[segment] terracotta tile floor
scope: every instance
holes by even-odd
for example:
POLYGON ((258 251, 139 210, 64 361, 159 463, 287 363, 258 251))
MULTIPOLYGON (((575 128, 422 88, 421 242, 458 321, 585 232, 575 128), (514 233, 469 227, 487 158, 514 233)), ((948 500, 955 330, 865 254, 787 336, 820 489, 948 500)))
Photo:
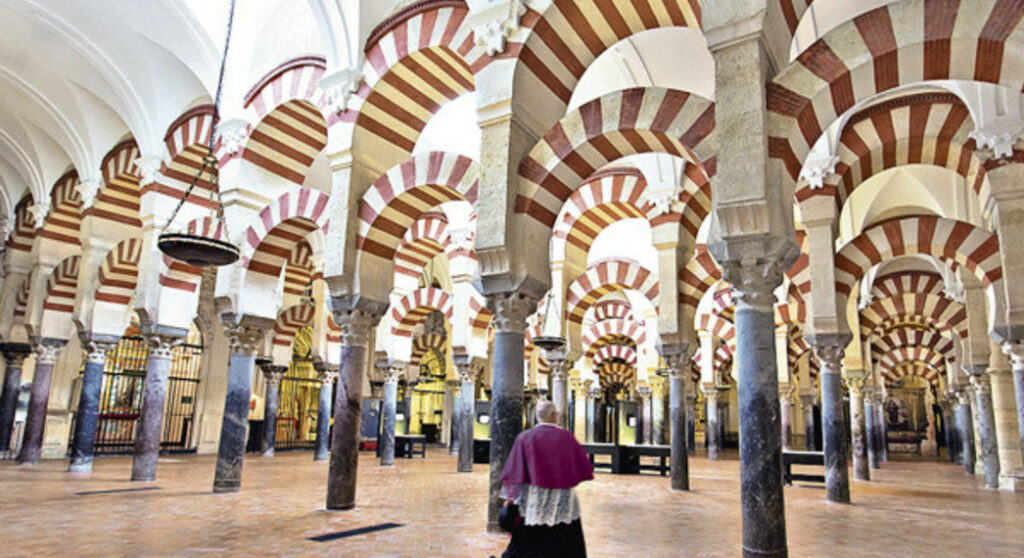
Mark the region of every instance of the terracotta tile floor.
MULTIPOLYGON (((455 460, 440 450, 430 450, 427 460, 399 460, 393 469, 380 468, 368 454, 361 459, 357 510, 337 513, 322 511, 326 463, 313 463, 310 453, 281 453, 273 459, 247 455, 241 494, 211 495, 214 456, 171 457, 160 462, 157 482, 143 485, 126 482, 130 469, 130 458, 100 458, 90 478, 65 474, 66 461, 48 461, 32 469, 0 462, 0 556, 196 556, 200 555, 457 556, 478 557, 500 552, 506 539, 483 533, 486 466, 471 474, 455 474, 455 460), (323 543, 306 540, 312 536, 386 522, 403 523, 403 527, 323 543), (75 492, 130 488, 155 485, 159 490, 83 495, 75 492)), ((790 555, 814 557, 951 556, 1024 557, 1024 496, 982 490, 956 466, 934 462, 888 462, 871 483, 854 483, 852 506, 826 504, 822 488, 792 487, 785 490, 790 555)), ((651 476, 614 476, 602 474, 579 490, 590 556, 738 556, 740 534, 738 467, 734 454, 715 464, 699 457, 691 460, 693 492, 676 494, 667 489, 667 479, 651 476)))

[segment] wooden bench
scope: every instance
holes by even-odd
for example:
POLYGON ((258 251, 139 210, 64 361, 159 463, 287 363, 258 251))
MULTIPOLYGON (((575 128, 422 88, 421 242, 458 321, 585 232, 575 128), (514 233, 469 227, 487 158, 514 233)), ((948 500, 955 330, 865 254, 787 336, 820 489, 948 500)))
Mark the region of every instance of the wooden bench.
POLYGON ((490 439, 481 439, 475 438, 473 441, 473 464, 490 464, 490 439))
POLYGON ((411 459, 418 455, 425 459, 426 437, 422 435, 395 435, 395 457, 403 457, 411 459))
POLYGON ((618 473, 620 457, 619 447, 613 444, 599 443, 582 444, 587 453, 592 466, 595 470, 599 468, 606 468, 612 473, 618 473), (605 462, 595 460, 598 455, 606 455, 611 457, 611 461, 605 462))
POLYGON ((582 444, 589 457, 592 465, 596 469, 607 469, 613 474, 639 474, 643 471, 658 471, 661 476, 665 476, 670 470, 670 460, 671 450, 670 446, 658 445, 620 445, 601 443, 582 444), (641 457, 658 457, 658 464, 645 464, 641 462, 641 457), (610 456, 610 461, 598 461, 596 457, 605 455, 610 456))
POLYGON ((646 471, 658 471, 660 476, 666 476, 670 471, 670 465, 671 447, 667 445, 635 445, 631 446, 626 446, 626 461, 632 464, 635 457, 635 466, 638 470, 635 472, 646 471), (658 458, 658 464, 645 464, 641 462, 640 457, 653 457, 658 458))
POLYGON ((791 485, 793 481, 819 482, 824 484, 825 480, 824 474, 819 475, 792 473, 792 465, 812 465, 825 467, 824 452, 793 451, 783 451, 784 483, 787 485, 791 485))

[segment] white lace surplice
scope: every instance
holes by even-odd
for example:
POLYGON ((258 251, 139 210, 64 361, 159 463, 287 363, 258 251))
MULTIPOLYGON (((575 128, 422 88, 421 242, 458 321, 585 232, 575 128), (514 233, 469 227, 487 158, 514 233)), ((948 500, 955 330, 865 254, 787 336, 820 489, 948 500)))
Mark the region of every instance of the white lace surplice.
MULTIPOLYGON (((522 484, 518 496, 515 500, 526 525, 537 525, 552 526, 562 523, 570 523, 580 518, 580 505, 573 488, 565 489, 548 489, 526 484, 522 484)), ((501 495, 506 496, 506 492, 503 487, 501 495)))

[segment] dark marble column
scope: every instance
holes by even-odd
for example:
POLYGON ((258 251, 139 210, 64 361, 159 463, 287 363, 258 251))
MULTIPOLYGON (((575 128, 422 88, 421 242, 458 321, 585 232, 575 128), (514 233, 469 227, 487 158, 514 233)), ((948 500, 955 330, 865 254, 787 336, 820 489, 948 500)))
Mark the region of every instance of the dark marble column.
POLYGON ((666 445, 665 426, 665 378, 660 377, 655 380, 656 383, 652 389, 652 443, 656 445, 666 445))
POLYGON ((791 446, 792 442, 791 430, 792 394, 790 390, 781 391, 779 399, 782 443, 783 450, 789 450, 791 446))
POLYGON ((957 392, 957 404, 955 412, 958 435, 961 447, 961 460, 967 474, 973 475, 975 470, 975 458, 972 416, 970 404, 970 388, 962 385, 957 392))
POLYGON ((379 452, 380 456, 380 465, 385 466, 393 466, 395 456, 395 438, 397 391, 399 379, 405 372, 408 363, 396 362, 391 364, 385 372, 384 381, 384 393, 381 417, 382 423, 379 452))
POLYGON ((79 400, 76 415, 71 448, 71 458, 68 472, 81 473, 91 472, 95 448, 95 436, 98 423, 99 406, 107 351, 117 347, 117 338, 98 340, 85 335, 82 344, 86 354, 79 400))
POLYGON ((264 434, 261 446, 262 457, 273 457, 275 453, 276 429, 280 387, 281 382, 289 366, 270 364, 261 364, 260 368, 264 376, 266 387, 264 402, 264 434))
POLYGON ((596 439, 597 414, 599 411, 599 400, 601 396, 601 391, 599 386, 589 385, 586 389, 586 396, 585 439, 586 443, 594 443, 596 439))
POLYGON ((740 274, 735 268, 726 276, 733 285, 737 347, 737 371, 740 443, 740 477, 743 543, 743 557, 787 557, 787 548, 782 473, 781 428, 775 335, 773 290, 782 280, 782 266, 773 261, 765 261, 754 266, 744 265, 740 274))
POLYGON ((475 402, 476 382, 480 374, 479 368, 467 355, 457 355, 456 364, 461 382, 461 389, 460 398, 456 401, 459 408, 458 415, 458 424, 459 436, 457 470, 460 473, 473 471, 473 458, 475 411, 475 402))
POLYGON ((232 315, 225 314, 222 318, 230 345, 230 357, 228 371, 228 380, 213 487, 213 493, 224 493, 239 492, 241 485, 241 478, 249 424, 249 405, 252 389, 252 381, 255 368, 255 353, 265 333, 273 324, 272 320, 245 316, 239 321, 232 315))
POLYGON ((814 394, 802 394, 800 397, 804 420, 805 440, 805 451, 818 451, 816 444, 817 436, 814 409, 814 402, 815 398, 814 394))
POLYGON ((942 415, 947 451, 947 460, 952 463, 956 463, 959 459, 960 448, 956 436, 956 428, 954 416, 954 403, 947 394, 943 394, 940 398, 938 402, 942 411, 942 415))
POLYGON ((814 353, 820 364, 819 380, 821 387, 822 423, 824 431, 823 442, 825 458, 826 488, 827 499, 832 502, 850 503, 849 479, 843 406, 842 383, 840 368, 846 343, 837 340, 833 343, 814 346, 814 353))
POLYGON ((689 393, 686 397, 685 417, 686 423, 686 441, 687 453, 690 455, 696 455, 696 439, 695 435, 696 431, 696 412, 697 398, 696 394, 691 395, 689 393))
POLYGON ((981 458, 984 470, 986 489, 998 489, 1000 467, 995 427, 995 421, 992 398, 990 379, 986 372, 973 371, 970 376, 970 381, 974 390, 976 402, 978 426, 981 445, 981 458))
POLYGON ((41 458, 44 433, 53 368, 61 350, 68 341, 60 339, 46 338, 36 343, 34 349, 36 353, 35 370, 32 382, 31 392, 21 448, 17 460, 20 464, 37 464, 41 458))
POLYGON ((670 455, 671 489, 679 491, 686 491, 690 490, 688 458, 689 418, 690 413, 688 408, 687 385, 689 381, 689 368, 683 364, 688 354, 684 350, 674 354, 663 354, 667 368, 669 382, 670 444, 671 448, 670 455))
MULTIPOLYGON (((550 365, 551 383, 551 400, 555 407, 557 414, 557 424, 562 428, 568 428, 569 423, 568 408, 568 382, 571 363, 566 360, 567 353, 563 350, 555 351, 545 350, 545 358, 550 365)), ((528 420, 535 420, 532 408, 528 420)))
POLYGON ((849 402, 851 429, 851 439, 854 476, 855 480, 870 480, 870 469, 868 459, 868 444, 869 438, 866 431, 866 424, 864 400, 864 375, 847 377, 847 382, 850 394, 849 402))
POLYGON ((314 455, 314 461, 325 461, 329 458, 330 446, 330 421, 332 413, 332 396, 333 388, 338 376, 338 365, 322 363, 317 367, 318 377, 321 384, 318 401, 317 434, 317 443, 314 455))
POLYGON ((883 395, 879 394, 876 407, 877 419, 878 442, 881 449, 880 455, 883 462, 888 460, 887 426, 885 421, 884 404, 885 399, 883 395))
POLYGON ((641 407, 641 419, 642 423, 641 438, 641 444, 653 444, 653 422, 652 393, 650 387, 639 387, 638 389, 641 399, 640 405, 641 407))
POLYGON ((865 388, 864 407, 865 431, 867 439, 867 447, 869 467, 873 469, 880 469, 880 454, 878 446, 878 442, 875 407, 874 403, 875 397, 875 387, 865 388))
POLYGON ((1024 457, 1024 343, 1004 343, 1003 348, 1004 352, 1009 355, 1011 362, 1017 411, 1017 420, 1021 442, 1022 457, 1024 457))
POLYGON ((175 335, 152 334, 146 336, 146 341, 149 346, 141 415, 137 423, 131 477, 131 481, 151 481, 155 480, 161 440, 163 431, 163 415, 167 383, 173 348, 183 337, 175 335))
POLYGON ((337 388, 326 499, 326 508, 330 510, 346 510, 355 507, 356 482, 358 465, 358 452, 362 399, 362 386, 367 363, 367 356, 369 339, 384 312, 383 306, 375 303, 373 310, 353 309, 338 311, 345 306, 336 297, 333 301, 335 322, 340 327, 342 335, 341 363, 337 388))
POLYGON ((498 512, 503 504, 499 495, 501 487, 500 476, 514 441, 522 429, 523 413, 524 359, 524 335, 526 327, 526 318, 537 308, 537 301, 520 293, 511 292, 488 296, 489 305, 494 313, 493 323, 496 331, 494 337, 491 409, 490 476, 487 531, 495 533, 501 532, 497 522, 498 512))
POLYGON ((458 455, 459 425, 459 414, 461 411, 461 407, 459 403, 460 380, 446 380, 446 409, 448 409, 448 414, 445 418, 449 429, 448 445, 449 455, 458 455))
POLYGON ((23 361, 31 352, 31 346, 25 343, 2 343, 0 347, 0 351, 4 355, 6 366, 2 395, 0 395, 0 453, 10 450, 10 443, 21 382, 23 361))
POLYGON ((707 444, 707 455, 709 460, 714 461, 718 461, 721 448, 718 402, 721 391, 714 385, 703 385, 702 390, 705 397, 706 411, 706 428, 705 433, 707 444))

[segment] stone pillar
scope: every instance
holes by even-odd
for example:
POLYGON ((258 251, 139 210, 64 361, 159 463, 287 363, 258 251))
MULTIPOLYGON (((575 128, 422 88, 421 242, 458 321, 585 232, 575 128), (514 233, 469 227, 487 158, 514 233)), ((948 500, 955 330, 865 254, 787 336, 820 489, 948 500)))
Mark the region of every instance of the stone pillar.
POLYGON ((842 407, 842 392, 840 368, 844 351, 845 343, 838 342, 834 344, 824 344, 814 346, 815 357, 819 360, 820 369, 819 380, 821 387, 822 417, 827 499, 832 502, 850 503, 849 478, 847 456, 847 443, 845 437, 844 413, 842 407))
POLYGON ((176 335, 150 334, 145 336, 149 348, 143 398, 142 413, 137 423, 131 477, 131 481, 151 481, 155 480, 163 428, 163 415, 170 364, 173 349, 183 338, 176 335))
MULTIPOLYGON (((686 415, 686 435, 687 453, 690 455, 696 455, 696 412, 697 398, 696 394, 690 395, 688 394, 685 399, 686 405, 685 409, 686 415)), ((684 382, 684 389, 686 385, 684 382)))
POLYGON ((665 397, 664 378, 658 377, 652 389, 652 406, 651 410, 652 422, 652 443, 656 445, 665 445, 666 441, 665 432, 665 397))
POLYGON ((266 387, 264 402, 264 434, 261 446, 262 457, 273 457, 275 453, 276 427, 279 400, 280 384, 289 367, 270 363, 261 365, 261 370, 264 376, 266 387))
POLYGON ((494 313, 493 323, 495 327, 493 358, 491 410, 490 474, 487 531, 494 533, 501 532, 497 520, 502 501, 499 495, 501 487, 500 476, 508 455, 516 438, 522 429, 524 394, 524 335, 526 327, 526 318, 536 309, 537 301, 520 293, 510 292, 490 296, 488 302, 494 313))
POLYGON ((801 394, 800 398, 803 414, 805 434, 805 451, 818 451, 816 444, 817 436, 814 412, 814 406, 815 394, 801 394))
POLYGON ((952 463, 957 463, 959 456, 959 448, 956 436, 956 429, 954 415, 954 405, 949 396, 943 393, 938 402, 942 411, 942 417, 945 434, 945 438, 947 450, 947 460, 952 463))
POLYGON ((1000 467, 996 434, 991 387, 988 375, 983 371, 972 371, 970 381, 974 391, 976 400, 978 428, 980 437, 981 453, 980 457, 983 464, 986 488, 993 489, 998 489, 1000 467))
MULTIPOLYGON (((356 480, 358 465, 359 430, 362 405, 362 388, 367 362, 368 342, 383 313, 358 309, 334 311, 335 322, 341 330, 342 338, 341 360, 334 411, 334 425, 332 433, 331 449, 326 498, 326 509, 331 510, 346 510, 355 507, 356 480)), ((338 302, 336 298, 333 303, 338 307, 338 302)))
POLYGON ((66 344, 67 340, 44 338, 35 344, 36 360, 27 415, 23 435, 23 439, 17 461, 22 464, 37 464, 41 458, 44 433, 53 368, 60 351, 66 344))
POLYGON ((21 382, 23 360, 31 353, 31 346, 24 343, 2 343, 0 347, 6 362, 6 367, 2 395, 0 395, 0 453, 10 450, 10 443, 21 382))
POLYGON ((568 392, 569 362, 562 361, 550 362, 551 368, 551 391, 552 401, 554 405, 558 416, 557 423, 561 428, 568 428, 569 423, 568 410, 568 392))
POLYGON ((268 319, 256 319, 246 316, 239 323, 233 315, 224 315, 221 320, 225 325, 225 334, 229 340, 230 354, 227 385, 213 488, 213 493, 229 493, 239 491, 248 431, 249 403, 252 391, 252 381, 255 369, 255 353, 267 329, 272 326, 273 321, 268 319))
POLYGON ((849 398, 854 477, 857 480, 870 480, 870 472, 867 447, 868 441, 866 430, 866 425, 864 401, 864 376, 860 375, 856 377, 848 377, 847 382, 850 394, 849 398))
POLYGON ((414 394, 416 385, 418 384, 418 381, 406 381, 403 390, 403 400, 405 404, 405 415, 403 423, 403 433, 407 435, 411 433, 412 411, 412 401, 414 394))
POLYGON ((594 443, 596 439, 597 417, 599 410, 599 402, 601 395, 600 387, 596 385, 592 385, 587 388, 586 393, 586 434, 585 439, 586 443, 594 443))
POLYGON ((73 435, 69 468, 69 472, 82 473, 91 472, 95 448, 95 436, 98 423, 99 408, 105 362, 107 352, 117 346, 117 339, 100 341, 86 337, 82 342, 86 355, 80 394, 73 435))
POLYGON ((792 441, 791 432, 791 416, 792 402, 791 400, 792 392, 788 390, 780 392, 779 398, 782 441, 782 446, 784 450, 790 449, 792 441))
POLYGON ((652 393, 650 387, 641 386, 637 388, 641 398, 642 435, 642 444, 653 444, 653 430, 652 393))
POLYGON ((332 411, 332 389, 338 377, 337 365, 322 363, 317 366, 318 378, 321 384, 318 402, 317 433, 317 443, 313 461, 327 461, 330 451, 330 422, 332 411))
POLYGON ((1020 445, 1022 452, 1022 459, 1024 459, 1024 343, 1006 343, 1003 347, 1004 351, 1010 356, 1012 367, 1012 372, 1016 402, 1017 422, 1019 431, 1020 445))
POLYGON ((458 455, 459 426, 459 416, 461 412, 460 397, 460 390, 461 384, 459 379, 446 380, 445 407, 448 410, 446 415, 449 433, 448 442, 449 455, 458 455))
POLYGON ((865 433, 869 467, 872 469, 880 469, 880 452, 878 446, 878 442, 875 407, 874 400, 875 402, 876 391, 874 387, 866 387, 864 391, 864 407, 863 412, 865 423, 865 433))
POLYGON ((705 396, 706 412, 706 428, 705 433, 707 445, 707 455, 709 460, 714 461, 718 461, 721 447, 718 402, 720 391, 714 384, 705 384, 702 388, 702 392, 705 396))
POLYGON ((407 365, 404 361, 390 364, 384 375, 384 386, 383 409, 381 414, 382 422, 382 429, 379 449, 381 466, 393 466, 395 456, 395 438, 397 391, 399 379, 405 372, 407 365))
POLYGON ((679 353, 665 356, 669 381, 670 413, 670 457, 671 489, 679 491, 689 491, 688 444, 688 402, 686 385, 689 380, 689 369, 685 364, 687 352, 683 351, 679 353))
POLYGON ((461 382, 461 396, 458 402, 459 410, 457 414, 458 420, 459 438, 457 472, 472 472, 473 468, 475 407, 476 382, 479 376, 480 370, 468 357, 464 356, 456 360, 456 366, 458 370, 461 382))
POLYGON ((1002 353, 993 351, 990 355, 995 357, 988 371, 991 386, 993 411, 1000 469, 999 489, 1015 492, 1024 492, 1024 461, 1021 453, 1018 432, 1015 398, 1013 390, 1013 377, 1002 353), (1001 362, 995 362, 995 358, 1001 358, 1001 362))
POLYGON ((962 462, 968 474, 973 475, 975 470, 975 454, 971 407, 970 404, 970 388, 961 386, 957 393, 956 421, 957 425, 958 437, 961 447, 962 462))
POLYGON ((880 392, 877 396, 876 406, 875 409, 877 416, 876 422, 877 426, 878 443, 881 450, 880 455, 883 462, 888 460, 887 425, 885 419, 884 406, 885 396, 880 392))

